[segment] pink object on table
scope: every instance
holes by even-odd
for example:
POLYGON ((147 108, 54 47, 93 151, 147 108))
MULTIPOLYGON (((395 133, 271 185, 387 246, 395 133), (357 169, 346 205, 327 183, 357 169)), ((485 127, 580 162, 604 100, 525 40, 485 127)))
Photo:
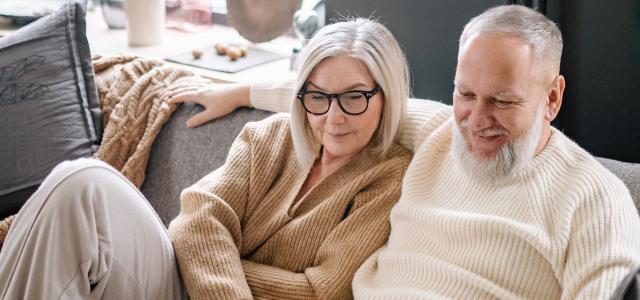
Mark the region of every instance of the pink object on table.
POLYGON ((209 0, 166 0, 166 27, 191 32, 199 31, 205 29, 213 24, 212 18, 211 1, 209 0))

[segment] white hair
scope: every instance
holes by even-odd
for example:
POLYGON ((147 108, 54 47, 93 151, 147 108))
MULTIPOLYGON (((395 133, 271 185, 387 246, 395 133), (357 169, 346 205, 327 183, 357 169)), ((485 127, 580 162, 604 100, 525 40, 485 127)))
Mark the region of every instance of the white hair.
MULTIPOLYGON (((512 175, 524 169, 533 158, 542 133, 544 116, 544 106, 540 105, 538 109, 532 127, 525 132, 519 137, 502 145, 500 149, 493 155, 489 157, 478 157, 470 151, 470 145, 464 138, 461 132, 458 124, 454 122, 452 138, 453 157, 461 164, 463 170, 472 176, 489 183, 497 183, 501 179, 512 175)), ((483 130, 485 134, 492 135, 509 134, 504 130, 497 130, 490 129, 483 130)), ((467 128, 469 131, 467 119, 461 122, 460 126, 467 128)))
POLYGON ((373 78, 380 87, 385 99, 384 106, 380 122, 365 151, 370 151, 381 156, 385 156, 396 140, 406 113, 406 104, 410 91, 410 76, 405 56, 397 41, 389 30, 381 24, 372 20, 360 18, 336 23, 324 27, 316 33, 304 48, 300 56, 300 68, 294 88, 291 107, 292 138, 295 151, 300 164, 303 168, 309 168, 318 156, 320 146, 315 140, 308 121, 306 113, 300 101, 296 99, 296 93, 302 88, 310 74, 318 64, 329 57, 344 56, 353 57, 366 65, 373 78))
POLYGON ((473 18, 466 24, 460 38, 458 55, 460 55, 469 39, 481 34, 488 33, 494 33, 512 35, 522 40, 532 48, 536 61, 542 62, 555 73, 559 72, 561 55, 563 46, 562 35, 557 25, 539 12, 521 5, 503 5, 492 8, 473 18))

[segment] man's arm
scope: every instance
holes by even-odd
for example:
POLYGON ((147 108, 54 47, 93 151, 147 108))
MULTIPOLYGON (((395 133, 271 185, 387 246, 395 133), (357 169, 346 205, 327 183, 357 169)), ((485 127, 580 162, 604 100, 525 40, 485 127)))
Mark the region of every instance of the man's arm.
POLYGON ((561 279, 563 291, 562 299, 609 299, 620 283, 634 267, 640 263, 640 220, 635 207, 627 189, 621 182, 612 182, 613 187, 592 191, 585 201, 578 207, 571 222, 571 232, 569 238, 564 268, 561 279))

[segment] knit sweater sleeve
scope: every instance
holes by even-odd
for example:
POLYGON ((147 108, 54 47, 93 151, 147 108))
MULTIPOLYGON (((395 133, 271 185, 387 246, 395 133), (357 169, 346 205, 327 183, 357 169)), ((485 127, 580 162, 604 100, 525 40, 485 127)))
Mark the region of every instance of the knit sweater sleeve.
POLYGON ((294 82, 290 80, 287 81, 275 82, 259 82, 251 84, 250 97, 251 106, 258 109, 275 112, 290 112, 290 106, 294 96, 293 89, 294 82))
POLYGON ((407 116, 402 122, 402 129, 400 133, 398 143, 409 150, 415 153, 429 135, 437 128, 443 124, 451 117, 452 113, 451 107, 442 103, 430 100, 420 99, 409 99, 407 109, 407 116))
MULTIPOLYGON (((451 115, 451 107, 442 103, 435 101, 423 99, 415 99, 413 98, 408 100, 407 111, 407 116, 402 121, 402 127, 398 142, 399 144, 413 152, 415 152, 429 134, 446 121, 451 115)), ((250 100, 252 106, 259 109, 275 112, 288 112, 294 96, 293 85, 293 81, 284 81, 275 83, 255 83, 251 85, 250 100)))
POLYGON ((345 299, 352 298, 351 283, 356 270, 374 251, 383 246, 387 239, 390 230, 389 219, 390 210, 400 196, 401 180, 404 169, 396 173, 395 178, 378 181, 368 189, 357 194, 346 216, 327 237, 317 252, 312 266, 298 273, 248 261, 242 261, 247 281, 252 291, 254 297, 266 299, 345 299))
POLYGON ((598 187, 586 192, 586 200, 578 206, 572 221, 564 270, 562 276, 563 292, 562 299, 609 299, 622 280, 640 261, 640 221, 628 191, 622 182, 615 178, 611 178, 605 187, 598 187))
POLYGON ((206 176, 193 186, 183 191, 181 195, 181 210, 179 216, 170 223, 169 232, 180 268, 189 296, 193 299, 251 299, 251 293, 244 276, 239 251, 242 245, 241 223, 248 198, 248 184, 251 171, 250 128, 245 127, 233 144, 223 167, 206 176))

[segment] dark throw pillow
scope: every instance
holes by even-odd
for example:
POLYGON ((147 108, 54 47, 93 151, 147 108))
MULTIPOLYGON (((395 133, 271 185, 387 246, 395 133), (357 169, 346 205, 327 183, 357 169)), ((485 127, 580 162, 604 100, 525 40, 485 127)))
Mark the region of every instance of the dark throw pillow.
POLYGON ((82 5, 69 1, 57 11, 30 24, 5 37, 0 38, 0 141, 0 218, 16 212, 53 168, 57 164, 65 160, 91 156, 98 147, 101 128, 100 106, 94 81, 89 47, 85 34, 85 11, 82 5))

